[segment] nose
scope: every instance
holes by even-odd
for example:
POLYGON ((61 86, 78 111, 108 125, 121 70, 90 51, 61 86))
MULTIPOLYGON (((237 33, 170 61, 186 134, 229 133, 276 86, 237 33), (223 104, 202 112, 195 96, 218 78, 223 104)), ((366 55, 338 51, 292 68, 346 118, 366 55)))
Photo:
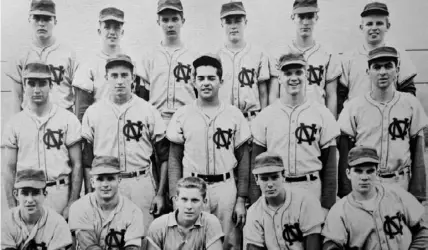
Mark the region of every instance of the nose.
POLYGON ((361 174, 361 178, 360 176, 361 180, 368 180, 369 176, 368 177, 367 173, 365 173, 361 174))
POLYGON ((185 202, 185 207, 184 205, 185 209, 190 210, 192 209, 192 206, 190 201, 186 201, 188 202, 185 202))
POLYGON ((386 71, 385 67, 381 67, 381 69, 379 71, 380 74, 385 74, 386 72, 386 71))
POLYGON ((34 198, 33 194, 29 194, 26 199, 27 203, 28 203, 32 204, 34 202, 34 198))

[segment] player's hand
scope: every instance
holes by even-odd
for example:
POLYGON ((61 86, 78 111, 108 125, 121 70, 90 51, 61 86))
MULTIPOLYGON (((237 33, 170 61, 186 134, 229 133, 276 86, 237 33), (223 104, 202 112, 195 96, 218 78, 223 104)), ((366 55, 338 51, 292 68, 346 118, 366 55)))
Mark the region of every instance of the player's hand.
POLYGON ((164 209, 165 204, 164 203, 164 197, 160 195, 156 195, 153 200, 151 205, 150 212, 153 216, 159 216, 164 209))
POLYGON ((235 223, 235 227, 240 227, 238 228, 243 229, 244 226, 246 221, 246 216, 245 199, 241 197, 238 197, 234 210, 232 218, 235 223))
POLYGON ((62 213, 63 218, 66 220, 68 220, 69 212, 70 205, 68 204, 64 209, 62 213))

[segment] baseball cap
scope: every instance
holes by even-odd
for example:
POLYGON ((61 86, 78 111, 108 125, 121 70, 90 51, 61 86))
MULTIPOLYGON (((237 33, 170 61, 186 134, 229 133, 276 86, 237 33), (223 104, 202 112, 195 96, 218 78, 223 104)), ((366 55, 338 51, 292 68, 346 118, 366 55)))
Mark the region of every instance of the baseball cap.
POLYGON ((32 0, 30 8, 30 15, 39 15, 52 16, 56 16, 56 14, 55 3, 51 0, 32 0))
POLYGON ((23 74, 23 78, 40 78, 44 79, 47 78, 51 78, 51 71, 49 65, 46 64, 42 62, 30 62, 24 66, 23 74))
POLYGON ((131 59, 128 55, 123 54, 119 54, 115 56, 107 59, 106 65, 106 69, 113 63, 118 62, 122 62, 129 65, 132 68, 134 68, 134 65, 131 59))
POLYGON ((361 164, 366 163, 373 163, 378 164, 379 162, 379 157, 375 148, 364 146, 356 146, 349 151, 348 158, 348 163, 349 167, 354 167, 361 164))
POLYGON ((293 14, 297 14, 313 12, 318 12, 319 10, 317 2, 317 0, 295 0, 293 4, 293 14))
POLYGON ((220 58, 219 59, 218 55, 210 53, 207 53, 202 55, 193 61, 193 65, 194 69, 202 65, 211 65, 217 68, 223 69, 222 68, 222 66, 220 58))
POLYGON ((230 3, 226 3, 221 6, 220 17, 221 18, 223 18, 230 15, 246 15, 246 12, 244 6, 242 2, 228 2, 230 3))
POLYGON ((361 14, 361 17, 366 17, 366 16, 378 14, 379 15, 384 15, 388 16, 389 14, 389 12, 386 4, 384 3, 374 1, 367 4, 365 6, 361 14))
POLYGON ((122 172, 120 169, 119 159, 115 157, 109 156, 98 156, 96 157, 95 157, 92 163, 92 167, 91 172, 92 175, 109 174, 116 174, 122 172))
POLYGON ((164 10, 168 9, 175 10, 181 12, 183 12, 183 8, 182 4, 180 0, 160 0, 158 1, 158 5, 157 12, 158 14, 164 10))
POLYGON ((280 57, 279 62, 278 69, 280 70, 284 67, 289 65, 296 64, 304 66, 306 66, 307 63, 303 55, 304 54, 294 52, 290 52, 292 53, 285 54, 280 57))
POLYGON ((271 152, 263 152, 255 158, 255 166, 253 170, 252 171, 253 174, 257 174, 270 173, 283 171, 284 169, 283 161, 281 156, 275 153, 271 152))
POLYGON ((23 188, 29 188, 42 189, 46 187, 46 176, 44 171, 39 169, 25 169, 17 172, 14 185, 14 188, 18 189, 23 188))
POLYGON ((108 7, 101 10, 99 16, 99 21, 101 22, 109 20, 113 20, 119 22, 124 23, 124 12, 121 10, 117 8, 113 7, 108 7))
POLYGON ((382 46, 374 49, 369 52, 368 56, 368 60, 369 62, 379 58, 398 58, 398 52, 395 48, 386 46, 382 46))

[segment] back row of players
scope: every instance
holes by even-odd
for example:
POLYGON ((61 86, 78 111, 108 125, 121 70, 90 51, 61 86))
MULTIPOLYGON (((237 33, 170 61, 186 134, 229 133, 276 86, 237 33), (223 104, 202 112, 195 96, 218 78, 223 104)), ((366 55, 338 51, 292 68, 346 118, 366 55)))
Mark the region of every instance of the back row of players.
MULTIPOLYGON (((384 36, 389 27, 388 10, 385 4, 372 2, 363 9, 361 29, 366 33, 366 43, 356 52, 344 57, 341 62, 332 54, 325 51, 311 36, 317 19, 318 7, 316 1, 295 1, 292 17, 297 26, 297 36, 293 42, 270 59, 260 50, 245 41, 243 34, 246 24, 246 13, 242 2, 233 2, 222 5, 220 18, 228 38, 226 44, 218 53, 199 55, 184 46, 179 34, 184 21, 183 8, 179 0, 161 0, 158 4, 158 23, 163 28, 165 36, 161 44, 136 63, 120 49, 120 39, 123 34, 124 12, 112 7, 101 10, 99 34, 103 37, 103 49, 94 59, 77 65, 71 52, 52 37, 52 29, 56 22, 54 2, 47 0, 32 1, 30 17, 35 33, 33 46, 8 75, 13 79, 18 107, 24 109, 11 119, 5 129, 2 143, 6 157, 5 185, 9 206, 15 207, 17 193, 13 194, 16 173, 28 168, 44 169, 47 182, 47 203, 67 219, 70 207, 79 197, 84 177, 86 192, 90 192, 97 181, 106 183, 114 180, 90 177, 94 157, 116 156, 120 172, 120 193, 128 197, 141 209, 145 233, 155 217, 163 212, 166 200, 175 195, 178 180, 184 176, 200 177, 208 184, 206 209, 219 219, 225 236, 224 247, 239 246, 242 239, 240 230, 247 220, 245 202, 254 203, 260 196, 259 182, 249 174, 254 165, 256 156, 267 150, 282 156, 284 171, 283 176, 287 186, 300 186, 319 198, 326 213, 336 201, 336 195, 342 197, 350 193, 347 152, 356 144, 375 148, 379 159, 379 180, 399 184, 422 202, 425 198, 425 167, 423 159, 423 130, 428 121, 421 105, 415 97, 405 92, 415 93, 413 79, 416 74, 402 51, 385 45, 384 36), (348 100, 337 123, 335 117, 344 99, 348 100), (340 143, 339 168, 336 157, 336 142, 340 143), (78 119, 64 108, 74 112, 82 122, 82 128, 78 119)), ((281 246, 292 246, 294 241, 287 241, 285 225, 279 225, 276 230, 262 235, 278 234, 277 242, 281 246)), ((83 233, 81 241, 87 240, 86 228, 73 228, 83 233)), ((289 228, 294 234, 303 228, 289 228)), ((103 241, 106 236, 101 233, 97 239, 103 241)), ((111 208, 100 206, 100 211, 111 208)))

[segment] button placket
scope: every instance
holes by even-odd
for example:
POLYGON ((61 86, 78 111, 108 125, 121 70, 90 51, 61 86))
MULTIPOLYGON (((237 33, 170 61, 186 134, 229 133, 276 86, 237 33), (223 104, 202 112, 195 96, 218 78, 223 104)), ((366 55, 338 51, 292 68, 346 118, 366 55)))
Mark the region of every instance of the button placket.
POLYGON ((290 119, 291 117, 291 124, 289 132, 290 144, 289 152, 290 164, 290 171, 292 171, 295 173, 297 172, 295 162, 296 151, 296 147, 295 143, 296 140, 294 132, 296 129, 296 123, 297 117, 294 116, 297 116, 293 113, 292 112, 290 119))
MULTIPOLYGON (((124 134, 120 132, 118 133, 119 147, 119 152, 120 166, 121 170, 126 170, 125 157, 125 151, 126 153, 124 134)), ((119 119, 120 121, 119 120, 120 127, 122 127, 123 128, 125 124, 125 120, 124 115, 121 115, 119 119)))

